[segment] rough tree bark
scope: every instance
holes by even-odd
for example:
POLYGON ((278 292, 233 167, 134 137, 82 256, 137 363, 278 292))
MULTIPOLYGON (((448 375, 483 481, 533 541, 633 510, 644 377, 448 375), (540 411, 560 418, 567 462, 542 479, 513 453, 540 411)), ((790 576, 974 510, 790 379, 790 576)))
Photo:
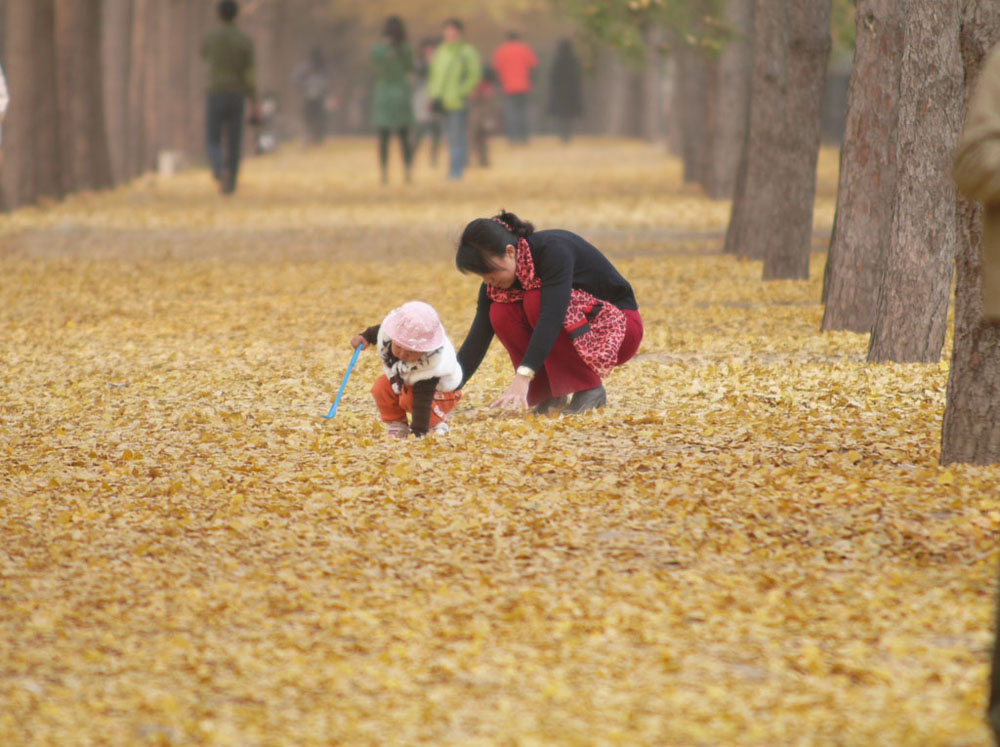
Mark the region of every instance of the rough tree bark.
POLYGON ((58 198, 63 195, 59 173, 54 27, 55 23, 55 0, 10 3, 6 13, 5 40, 5 70, 12 101, 5 123, 4 140, 18 144, 17 148, 5 147, 3 168, 1 173, 4 207, 8 209, 33 202, 42 197, 58 198))
POLYGON ((963 72, 959 43, 961 0, 907 0, 905 7, 904 51, 900 79, 900 99, 895 154, 898 184, 893 212, 892 233, 880 284, 868 355, 869 362, 933 362, 939 360, 945 338, 956 240, 955 188, 951 176, 951 160, 962 118, 963 72))
POLYGON ((707 102, 706 79, 706 66, 698 48, 681 40, 676 47, 677 81, 673 105, 680 114, 681 154, 683 165, 683 178, 685 183, 699 182, 705 171, 706 125, 707 102))
POLYGON ((126 181, 130 175, 127 170, 128 83, 131 64, 131 48, 130 44, 132 0, 106 0, 103 4, 102 29, 102 60, 104 83, 105 121, 112 177, 117 184, 126 181))
MULTIPOLYGON (((942 432, 941 459, 942 464, 957 462, 988 464, 1000 462, 1000 326, 982 323, 980 243, 982 227, 982 211, 980 206, 960 197, 958 204, 958 245, 956 259, 955 334, 942 432)), ((965 76, 966 104, 972 92, 983 61, 990 49, 1000 41, 1000 7, 989 0, 966 0, 963 10, 960 43, 965 76)))
POLYGON ((104 114, 103 85, 101 63, 101 0, 56 0, 55 28, 59 143, 63 192, 108 188, 112 185, 111 167, 108 153, 104 114))
POLYGON ((156 93, 155 88, 155 30, 152 17, 156 0, 133 0, 131 44, 130 58, 132 63, 129 73, 128 90, 127 159, 126 173, 131 177, 137 176, 152 168, 155 162, 156 144, 155 133, 150 126, 154 118, 156 93))
POLYGON ((890 242, 896 183, 894 136, 898 114, 899 74, 903 48, 903 8, 898 0, 860 0, 857 7, 857 44, 850 78, 845 132, 841 154, 836 216, 825 270, 823 296, 826 305, 822 325, 823 331, 844 330, 866 333, 872 328, 885 251, 890 242))
POLYGON ((815 195, 816 173, 820 143, 822 103, 827 68, 832 42, 830 32, 831 0, 800 0, 788 5, 788 45, 783 67, 784 111, 779 113, 780 136, 783 146, 777 152, 773 174, 777 182, 774 186, 774 198, 779 202, 769 211, 776 217, 780 216, 765 249, 763 279, 808 279, 815 195))
POLYGON ((663 41, 663 34, 661 28, 654 26, 646 30, 644 34, 644 41, 646 48, 642 83, 643 89, 642 98, 645 104, 643 114, 642 130, 644 138, 652 143, 660 140, 663 133, 662 108, 663 56, 661 48, 663 41))
POLYGON ((714 86, 710 87, 712 94, 708 109, 711 122, 704 175, 702 181, 706 194, 713 199, 728 199, 733 197, 745 136, 750 87, 751 57, 750 41, 753 0, 729 0, 727 7, 727 21, 737 36, 728 42, 713 67, 714 86))
POLYGON ((807 277, 812 228, 812 218, 823 84, 830 46, 829 27, 830 0, 811 0, 790 4, 779 0, 755 0, 753 24, 753 74, 746 137, 725 249, 754 259, 765 259, 764 279, 807 277))

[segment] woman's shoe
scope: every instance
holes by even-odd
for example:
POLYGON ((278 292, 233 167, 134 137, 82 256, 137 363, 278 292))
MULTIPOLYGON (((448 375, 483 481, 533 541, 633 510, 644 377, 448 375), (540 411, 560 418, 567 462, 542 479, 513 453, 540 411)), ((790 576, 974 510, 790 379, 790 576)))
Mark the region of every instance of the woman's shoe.
POLYGON ((569 405, 563 412, 566 414, 578 414, 588 410, 603 407, 607 401, 606 392, 603 386, 574 393, 569 405))
POLYGON ((544 415, 559 411, 565 408, 569 400, 568 396, 565 395, 560 397, 552 397, 540 403, 533 408, 533 412, 538 415, 544 415))

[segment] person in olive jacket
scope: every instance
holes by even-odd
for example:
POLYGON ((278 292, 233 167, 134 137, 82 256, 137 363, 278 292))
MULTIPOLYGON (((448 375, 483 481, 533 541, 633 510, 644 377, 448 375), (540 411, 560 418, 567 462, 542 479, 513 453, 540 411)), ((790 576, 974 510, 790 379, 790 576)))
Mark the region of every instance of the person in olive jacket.
POLYGON ((246 99, 249 99, 256 117, 256 92, 254 70, 254 46, 250 37, 236 27, 235 20, 238 13, 238 6, 235 0, 222 0, 217 7, 220 23, 206 33, 202 41, 201 54, 208 64, 208 79, 206 121, 206 135, 208 155, 214 177, 222 194, 231 194, 235 191, 240 160, 246 99))
POLYGON ((383 39, 373 47, 371 58, 377 73, 373 101, 373 122, 379 137, 379 158, 382 183, 386 183, 388 178, 388 156, 389 142, 393 132, 398 134, 402 150, 406 181, 410 181, 412 154, 410 142, 410 129, 413 123, 412 96, 410 77, 414 70, 413 52, 406 38, 406 31, 402 20, 396 16, 390 16, 385 22, 383 29, 383 39))

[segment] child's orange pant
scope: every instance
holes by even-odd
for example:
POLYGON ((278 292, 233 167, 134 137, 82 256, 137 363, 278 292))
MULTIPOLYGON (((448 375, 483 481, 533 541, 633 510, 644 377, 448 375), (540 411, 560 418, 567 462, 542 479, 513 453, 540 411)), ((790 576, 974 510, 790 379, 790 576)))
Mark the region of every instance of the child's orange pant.
MULTIPOLYGON (((400 421, 407 422, 407 413, 412 413, 413 405, 413 389, 403 384, 401 394, 395 393, 388 378, 383 374, 376 381, 371 391, 381 415, 382 421, 387 423, 400 421)), ((461 397, 461 390, 449 392, 435 392, 431 410, 430 426, 436 425, 444 420, 449 412, 455 407, 461 397)))

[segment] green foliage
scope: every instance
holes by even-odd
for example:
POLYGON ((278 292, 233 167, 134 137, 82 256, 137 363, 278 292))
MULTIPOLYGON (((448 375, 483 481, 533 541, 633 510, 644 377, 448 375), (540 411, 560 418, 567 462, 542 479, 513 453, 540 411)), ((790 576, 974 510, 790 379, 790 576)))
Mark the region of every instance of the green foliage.
POLYGON ((834 57, 842 57, 849 58, 853 56, 856 42, 856 0, 833 0, 831 16, 831 29, 833 41, 833 51, 834 57))
MULTIPOLYGON (((710 53, 717 53, 738 31, 729 27, 725 15, 727 0, 553 0, 557 8, 577 22, 587 37, 613 46, 628 59, 641 60, 645 55, 648 38, 646 32, 653 27, 664 29, 673 43, 685 43, 699 46, 710 53)), ((855 24, 856 0, 832 0, 831 27, 835 56, 848 58, 853 54, 856 33, 855 24)))
MULTIPOLYGON (((665 29, 673 43, 697 44, 710 51, 719 51, 731 34, 724 21, 725 0, 554 0, 557 8, 578 23, 586 36, 614 47, 628 59, 641 60, 645 55, 648 43, 647 32, 653 28, 665 29)), ((663 44, 666 50, 670 44, 663 44)))

